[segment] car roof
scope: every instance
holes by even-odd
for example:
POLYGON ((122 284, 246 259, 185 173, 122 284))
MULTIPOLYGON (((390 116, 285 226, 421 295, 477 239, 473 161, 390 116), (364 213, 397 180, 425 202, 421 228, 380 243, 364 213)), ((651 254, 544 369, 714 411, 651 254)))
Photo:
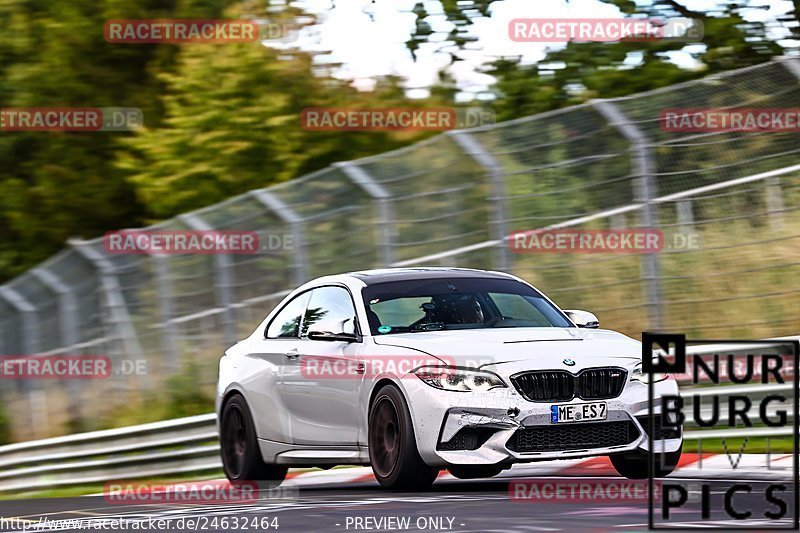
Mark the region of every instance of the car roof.
POLYGON ((416 267, 414 268, 392 268, 360 271, 348 273, 344 275, 358 279, 367 285, 398 281, 425 279, 460 278, 516 279, 515 277, 505 273, 473 269, 449 267, 416 267))

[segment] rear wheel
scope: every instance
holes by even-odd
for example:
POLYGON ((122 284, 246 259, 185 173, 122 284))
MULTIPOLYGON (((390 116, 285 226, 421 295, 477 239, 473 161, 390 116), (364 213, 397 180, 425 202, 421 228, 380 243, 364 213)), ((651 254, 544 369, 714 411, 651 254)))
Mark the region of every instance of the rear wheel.
POLYGON ((425 464, 418 453, 410 413, 402 395, 396 387, 388 385, 379 390, 371 407, 369 415, 368 441, 370 461, 375 477, 382 486, 387 488, 408 490, 429 488, 436 478, 439 470, 425 464))
MULTIPOLYGON (((609 457, 613 466, 620 475, 629 479, 646 479, 648 476, 648 454, 640 451, 636 451, 627 453, 611 455, 609 457)), ((655 468, 654 477, 659 478, 666 477, 674 471, 678 464, 682 450, 682 445, 676 452, 656 453, 654 459, 654 466, 655 468)))
POLYGON ((495 465, 470 466, 451 466, 448 469, 453 476, 460 479, 471 479, 486 478, 496 476, 505 469, 503 467, 495 465))
POLYGON ((226 403, 222 411, 220 425, 220 440, 223 468, 227 478, 233 483, 255 481, 268 486, 278 486, 285 478, 289 467, 272 464, 264 464, 259 449, 254 425, 250 411, 243 397, 237 394, 226 403))

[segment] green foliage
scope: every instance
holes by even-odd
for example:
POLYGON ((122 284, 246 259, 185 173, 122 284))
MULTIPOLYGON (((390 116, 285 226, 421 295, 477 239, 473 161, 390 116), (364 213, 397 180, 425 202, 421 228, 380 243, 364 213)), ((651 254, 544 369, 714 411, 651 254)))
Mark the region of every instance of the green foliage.
POLYGON ((415 60, 417 51, 421 46, 426 44, 437 43, 437 50, 450 52, 452 61, 460 60, 459 53, 469 44, 476 40, 470 33, 470 28, 475 18, 486 17, 490 16, 490 6, 496 0, 439 0, 440 8, 448 22, 452 23, 454 27, 448 34, 445 41, 430 38, 435 33, 427 19, 429 13, 422 2, 418 2, 411 11, 416 17, 415 26, 410 39, 405 43, 415 60))
POLYGON ((207 413, 214 411, 214 387, 210 385, 201 385, 204 381, 201 376, 208 376, 208 371, 192 360, 182 366, 180 372, 167 378, 157 388, 141 391, 140 395, 130 400, 125 405, 110 405, 102 416, 84 421, 80 428, 69 425, 65 428, 66 432, 99 430, 134 425, 207 413))
MULTIPOLYGON (((139 226, 226 199, 231 195, 295 177, 339 161, 382 152, 422 138, 421 133, 309 132, 299 127, 302 108, 329 106, 389 107, 409 104, 397 79, 380 80, 375 90, 364 94, 320 72, 309 53, 280 54, 257 43, 216 45, 159 45, 111 44, 104 42, 103 25, 108 19, 204 19, 266 16, 265 3, 228 0, 190 0, 131 2, 120 0, 0 0, 0 105, 6 107, 137 107, 143 110, 146 129, 135 133, 109 132, 3 132, 0 141, 0 282, 19 274, 60 250, 69 237, 94 238, 109 230, 139 226)), ((288 17, 299 14, 287 8, 288 17)))
POLYGON ((493 89, 497 96, 494 104, 498 120, 505 120, 577 104, 593 98, 613 98, 675 84, 714 73, 762 63, 783 52, 781 46, 766 37, 766 26, 762 23, 745 21, 740 14, 741 6, 732 2, 724 11, 710 15, 689 10, 672 1, 656 1, 649 4, 634 4, 626 0, 609 0, 627 14, 635 14, 663 20, 680 16, 702 20, 705 34, 696 44, 664 40, 648 42, 580 43, 571 42, 562 49, 549 52, 545 60, 533 65, 522 65, 518 58, 504 58, 494 62, 487 71, 498 80, 493 89), (678 52, 689 55, 700 67, 692 69, 682 68, 669 60, 678 52), (686 49, 687 44, 703 45, 686 49))
MULTIPOLYGON (((140 107, 144 113, 146 128, 134 133, 63 133, 3 132, 0 141, 0 282, 19 274, 58 251, 69 237, 93 238, 113 229, 138 226, 219 201, 250 189, 292 179, 336 162, 383 152, 431 135, 427 133, 327 132, 302 130, 299 118, 304 107, 384 107, 445 105, 453 103, 457 90, 450 74, 443 72, 429 99, 408 101, 399 78, 380 79, 372 92, 360 92, 333 77, 316 62, 313 54, 279 52, 254 43, 235 45, 125 45, 105 43, 102 28, 107 19, 276 17, 276 8, 261 0, 187 0, 130 2, 123 0, 0 0, 0 104, 4 107, 140 107)), ((740 5, 731 3, 710 14, 692 12, 675 0, 656 0, 646 4, 623 0, 607 0, 627 14, 666 18, 680 15, 704 19, 705 36, 691 52, 701 68, 683 69, 667 60, 685 45, 671 42, 570 44, 534 66, 522 65, 517 58, 502 58, 486 70, 496 77, 494 108, 500 121, 579 103, 591 98, 621 96, 764 61, 783 51, 778 44, 767 39, 764 24, 743 21, 740 5)), ((488 16, 493 0, 440 0, 438 8, 421 2, 412 7, 417 23, 407 45, 413 55, 424 45, 449 53, 456 62, 472 42, 471 26, 477 18, 488 16), (446 36, 435 35, 430 12, 442 12, 455 27, 446 36)), ((304 14, 285 6, 279 15, 290 19, 304 14)))
MULTIPOLYGON (((129 3, 118 0, 72 0, 68 2, 43 0, 0 0, 0 104, 4 107, 94 107, 113 106, 142 108, 149 121, 159 121, 161 84, 152 72, 170 69, 179 48, 127 45, 108 45, 103 38, 103 23, 110 18, 160 18, 190 15, 208 19, 219 14, 223 0, 203 1, 181 0, 167 4, 156 2, 129 3)), ((59 250, 69 237, 94 237, 109 229, 136 225, 142 220, 144 209, 134 190, 114 164, 115 154, 126 134, 15 132, 0 135, 0 257, 0 279, 5 279, 25 270, 59 250)))
POLYGON ((393 148, 399 145, 389 134, 307 131, 301 127, 301 110, 311 107, 380 106, 402 105, 404 98, 395 81, 390 81, 373 93, 363 96, 339 81, 321 79, 313 74, 310 55, 298 53, 280 56, 275 49, 249 44, 197 45, 184 47, 175 72, 162 75, 165 88, 163 122, 157 127, 144 129, 127 142, 128 149, 119 159, 119 165, 129 176, 129 180, 146 206, 148 216, 161 219, 217 202, 236 194, 284 181, 339 160, 393 148))
POLYGON ((166 398, 163 408, 162 419, 170 419, 208 413, 214 410, 214 398, 207 394, 197 385, 199 381, 199 372, 196 364, 187 364, 181 373, 169 377, 166 381, 166 398))

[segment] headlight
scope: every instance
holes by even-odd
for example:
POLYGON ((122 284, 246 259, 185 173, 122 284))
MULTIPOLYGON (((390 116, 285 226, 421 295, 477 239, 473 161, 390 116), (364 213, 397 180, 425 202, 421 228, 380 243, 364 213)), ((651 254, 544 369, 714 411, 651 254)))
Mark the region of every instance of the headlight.
POLYGON ((650 374, 644 372, 643 369, 642 363, 638 363, 634 369, 631 375, 631 381, 638 381, 645 384, 650 383, 656 383, 668 379, 669 375, 667 374, 655 372, 652 375, 652 380, 650 374))
POLYGON ((485 371, 451 367, 423 366, 414 371, 415 375, 428 385, 438 389, 461 392, 480 392, 499 387, 507 387, 500 377, 493 373, 485 371))

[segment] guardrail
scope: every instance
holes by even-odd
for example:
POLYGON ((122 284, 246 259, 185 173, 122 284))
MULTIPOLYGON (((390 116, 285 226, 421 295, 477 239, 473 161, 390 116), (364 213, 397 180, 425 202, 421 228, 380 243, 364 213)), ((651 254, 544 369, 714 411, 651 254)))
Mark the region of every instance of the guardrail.
MULTIPOLYGON (((107 481, 137 478, 141 479, 192 472, 213 472, 221 470, 216 415, 210 413, 178 419, 0 446, 0 493, 43 490, 51 488, 102 483, 107 481)), ((744 394, 755 399, 774 392, 787 392, 792 390, 792 384, 758 384, 720 387, 701 386, 682 389, 681 393, 690 405, 693 398, 716 394, 722 397, 734 394, 744 394)), ((742 437, 783 437, 793 435, 793 427, 751 427, 720 430, 693 430, 684 432, 685 439, 696 440, 742 437)), ((710 345, 699 347, 689 347, 687 351, 693 354, 742 351, 765 345, 710 345)), ((799 336, 771 340, 799 340, 799 336)), ((793 413, 786 413, 791 420, 793 413)))
POLYGON ((0 492, 33 491, 65 486, 86 485, 121 479, 147 478, 191 472, 219 471, 221 467, 215 414, 211 413, 172 420, 8 445, 0 447, 0 492))

